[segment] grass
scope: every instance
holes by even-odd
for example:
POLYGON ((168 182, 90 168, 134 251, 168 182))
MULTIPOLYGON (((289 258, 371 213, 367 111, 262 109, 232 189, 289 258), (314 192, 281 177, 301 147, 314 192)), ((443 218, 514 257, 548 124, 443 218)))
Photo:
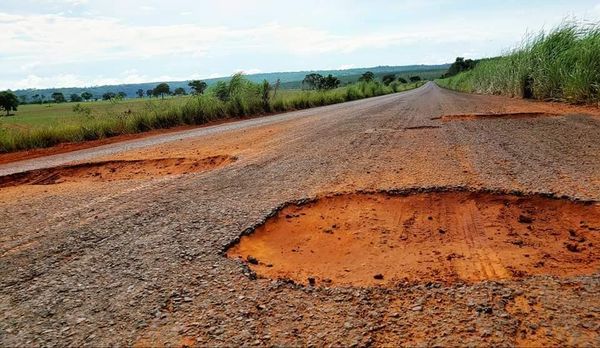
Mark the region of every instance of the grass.
POLYGON ((199 125, 222 119, 255 116, 272 112, 282 112, 309 108, 382 95, 420 87, 424 82, 404 84, 396 82, 386 86, 378 82, 358 83, 328 91, 279 90, 275 97, 267 85, 253 83, 240 76, 234 77, 231 82, 222 87, 219 94, 213 89, 200 96, 190 96, 148 100, 144 99, 82 103, 84 111, 74 111, 75 103, 32 105, 20 106, 16 116, 0 117, 0 152, 8 152, 53 146, 64 142, 79 142, 173 127, 180 125, 199 125))
POLYGON ((576 22, 567 22, 546 33, 527 37, 519 47, 500 57, 480 62, 473 70, 461 73, 453 77, 436 81, 439 85, 452 89, 466 92, 501 95, 551 101, 558 101, 577 104, 593 104, 600 103, 600 27, 596 24, 587 24, 576 22))

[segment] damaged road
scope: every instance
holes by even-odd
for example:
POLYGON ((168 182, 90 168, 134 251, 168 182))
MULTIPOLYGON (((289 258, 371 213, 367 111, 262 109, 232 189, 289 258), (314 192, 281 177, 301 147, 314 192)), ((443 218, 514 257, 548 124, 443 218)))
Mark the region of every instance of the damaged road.
MULTIPOLYGON (((594 109, 452 92, 429 83, 413 91, 211 127, 211 132, 191 130, 73 153, 2 165, 3 175, 64 166, 70 180, 52 181, 52 186, 29 180, 11 183, 5 176, 0 194, 0 345, 86 346, 127 345, 141 346, 322 345, 583 345, 600 346, 600 271, 598 267, 598 218, 583 214, 578 205, 597 213, 600 196, 600 113, 594 109), (491 259, 467 242, 481 225, 492 231, 495 213, 517 198, 469 197, 472 209, 460 209, 462 196, 450 196, 453 205, 437 203, 432 219, 445 216, 445 212, 480 211, 487 219, 464 220, 465 229, 431 224, 436 239, 457 238, 464 250, 453 255, 445 244, 439 270, 431 258, 407 279, 369 268, 369 282, 322 282, 322 277, 302 275, 302 281, 260 275, 253 270, 262 260, 227 258, 223 249, 234 245, 244 231, 262 224, 287 202, 323 197, 422 188, 461 188, 535 197, 551 195, 566 205, 545 204, 542 198, 516 203, 505 212, 511 222, 505 235, 485 234, 475 237, 488 251, 501 242, 523 264, 546 261, 533 272, 494 277, 458 276, 447 282, 444 274, 477 275, 467 261, 491 259), (125 177, 113 176, 106 180, 91 180, 87 163, 137 164, 125 177), (212 159, 229 159, 194 171, 189 164, 179 169, 176 161, 161 169, 162 159, 212 159), (567 211, 573 219, 556 226, 553 213, 567 211), (452 115, 492 115, 511 114, 520 117, 472 117, 447 120, 452 115), (542 270, 568 259, 564 274, 542 270), (546 236, 552 241, 551 248, 540 248, 546 236), (579 263, 585 265, 585 272, 573 271, 579 263), (500 238, 483 244, 484 237, 500 238), (464 229, 472 233, 458 238, 464 229)), ((396 223, 393 214, 381 226, 405 228, 419 241, 419 226, 429 226, 427 206, 416 197, 414 202, 395 204, 408 211, 396 223), (411 225, 411 208, 419 211, 411 225)), ((321 203, 334 225, 336 209, 344 208, 344 221, 360 218, 362 203, 342 201, 321 203)), ((495 251, 493 259, 500 265, 518 267, 495 251)), ((291 221, 303 221, 303 211, 289 212, 291 221)), ((368 220, 382 219, 377 204, 368 220)), ((368 227, 351 230, 357 234, 370 232, 368 227)), ((409 245, 414 257, 419 242, 409 245)), ((383 259, 375 259, 377 267, 385 266, 383 259)), ((428 252, 437 249, 428 239, 428 252)))

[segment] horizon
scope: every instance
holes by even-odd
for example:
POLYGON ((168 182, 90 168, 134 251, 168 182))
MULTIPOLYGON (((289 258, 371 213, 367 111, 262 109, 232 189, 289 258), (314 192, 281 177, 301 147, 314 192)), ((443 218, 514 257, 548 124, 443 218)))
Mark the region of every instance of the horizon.
POLYGON ((9 0, 0 5, 0 36, 2 44, 0 59, 0 90, 7 89, 15 90, 102 86, 227 77, 241 70, 248 74, 347 69, 383 66, 430 65, 450 63, 458 56, 474 59, 497 56, 519 43, 526 33, 534 33, 554 27, 570 17, 583 21, 597 21, 600 16, 600 0, 544 2, 535 0, 524 4, 514 1, 497 4, 470 4, 466 1, 435 0, 425 4, 417 1, 352 3, 334 1, 324 4, 314 1, 286 4, 269 0, 256 5, 237 0, 217 3, 192 3, 176 0, 166 4, 156 1, 129 1, 115 5, 107 1, 69 0, 9 0), (530 16, 531 10, 536 12, 535 19, 530 16), (304 11, 307 16, 296 16, 304 11))

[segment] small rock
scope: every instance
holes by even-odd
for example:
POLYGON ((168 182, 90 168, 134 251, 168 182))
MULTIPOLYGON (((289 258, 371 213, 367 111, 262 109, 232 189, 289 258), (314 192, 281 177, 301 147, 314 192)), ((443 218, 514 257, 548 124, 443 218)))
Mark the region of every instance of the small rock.
POLYGON ((316 279, 313 277, 308 277, 308 281, 311 286, 314 286, 316 282, 316 279))
POLYGON ((253 265, 258 265, 259 261, 255 257, 248 255, 247 258, 248 263, 255 264, 253 265))
POLYGON ((533 222, 533 218, 529 216, 521 214, 520 214, 518 218, 518 222, 521 223, 529 224, 533 222))
POLYGON ((419 305, 415 306, 410 309, 413 311, 422 311, 423 309, 423 307, 419 305))
POLYGON ((384 278, 385 277, 381 274, 376 274, 375 276, 374 274, 374 279, 379 280, 383 280, 384 278))

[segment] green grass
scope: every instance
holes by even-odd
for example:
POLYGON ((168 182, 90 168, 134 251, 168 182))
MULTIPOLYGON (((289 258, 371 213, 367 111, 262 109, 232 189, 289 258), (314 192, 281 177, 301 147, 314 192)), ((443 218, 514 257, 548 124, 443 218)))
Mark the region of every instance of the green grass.
POLYGON ((190 96, 159 99, 144 99, 79 103, 90 110, 89 114, 73 111, 75 103, 28 105, 20 106, 15 116, 0 117, 0 152, 8 152, 53 146, 64 142, 79 142, 172 127, 180 125, 198 125, 221 119, 255 116, 272 112, 280 112, 296 110, 388 94, 418 87, 425 82, 402 84, 396 82, 387 87, 378 82, 359 83, 327 91, 280 90, 275 97, 272 91, 267 93, 270 97, 266 102, 263 98, 262 85, 253 83, 239 76, 226 86, 229 93, 224 99, 217 98, 214 88, 201 96, 190 96))
POLYGON ((435 81, 441 86, 465 92, 502 95, 532 98, 542 100, 591 104, 600 103, 600 29, 597 24, 585 24, 574 22, 568 22, 548 32, 526 38, 521 45, 504 56, 480 62, 473 70, 461 73, 453 77, 435 81))

